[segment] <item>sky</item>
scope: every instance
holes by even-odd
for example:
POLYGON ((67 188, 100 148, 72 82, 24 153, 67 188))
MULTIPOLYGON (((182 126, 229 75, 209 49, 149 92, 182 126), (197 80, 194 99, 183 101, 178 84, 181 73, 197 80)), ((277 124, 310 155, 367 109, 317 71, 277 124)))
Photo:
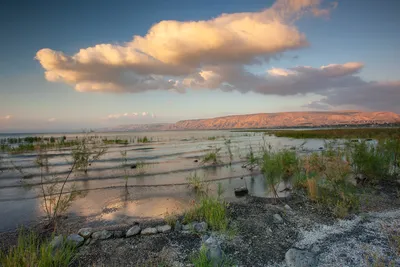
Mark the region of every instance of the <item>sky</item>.
POLYGON ((0 132, 71 131, 82 129, 109 127, 122 124, 156 123, 239 114, 315 110, 355 110, 400 112, 400 16, 400 1, 396 0, 274 0, 220 0, 187 1, 182 0, 110 1, 75 0, 67 1, 7 1, 2 1, 0 15, 0 132))

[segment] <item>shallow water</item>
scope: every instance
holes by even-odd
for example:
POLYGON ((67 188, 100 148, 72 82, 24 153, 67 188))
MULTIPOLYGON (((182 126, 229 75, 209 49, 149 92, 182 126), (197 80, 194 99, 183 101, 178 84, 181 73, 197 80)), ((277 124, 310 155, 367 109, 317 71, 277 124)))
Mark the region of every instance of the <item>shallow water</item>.
MULTIPOLYGON (((251 146, 255 152, 266 142, 276 148, 299 146, 304 140, 265 136, 261 133, 251 133, 220 131, 172 131, 170 132, 120 133, 95 133, 99 138, 118 139, 132 139, 145 136, 152 139, 152 142, 144 144, 131 143, 127 145, 108 145, 106 154, 90 166, 87 174, 74 173, 69 184, 75 183, 78 189, 85 190, 86 195, 74 202, 69 210, 70 214, 81 216, 91 216, 105 221, 116 222, 132 218, 161 218, 167 213, 183 211, 195 198, 195 194, 187 185, 187 177, 195 173, 207 180, 211 181, 210 187, 212 192, 216 193, 218 181, 224 187, 224 197, 232 201, 235 200, 233 188, 247 185, 250 195, 265 196, 269 194, 264 179, 258 172, 253 173, 241 167, 251 146), (210 166, 200 163, 202 156, 217 147, 222 148, 219 153, 222 163, 216 166, 210 166), (231 140, 231 148, 233 155, 231 164, 225 143, 227 139, 231 140), (131 165, 140 161, 145 162, 145 167, 141 170, 129 168, 131 165), (127 164, 124 168, 120 151, 127 151, 127 164), (126 186, 125 170, 128 176, 126 186), (218 137, 210 141, 209 137, 218 137)), ((3 166, 10 168, 0 173, 0 231, 6 231, 44 216, 39 196, 40 171, 34 163, 36 156, 33 152, 17 155, 4 155, 3 166), (29 182, 30 187, 23 186, 29 182), (18 171, 12 166, 18 166, 18 171)), ((70 154, 68 149, 49 151, 50 173, 63 178, 68 171, 70 154)), ((316 150, 323 145, 323 140, 308 140, 304 147, 308 150, 316 150)), ((82 134, 66 134, 67 139, 73 139, 82 134)))

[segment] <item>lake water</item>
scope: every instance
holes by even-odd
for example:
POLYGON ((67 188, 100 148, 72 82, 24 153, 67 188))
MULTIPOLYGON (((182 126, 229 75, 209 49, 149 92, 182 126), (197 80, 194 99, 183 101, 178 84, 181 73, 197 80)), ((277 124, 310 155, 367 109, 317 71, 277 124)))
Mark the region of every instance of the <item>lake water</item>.
MULTIPOLYGON (((242 167, 251 146, 256 153, 265 142, 277 149, 302 145, 303 140, 265 136, 261 133, 253 133, 222 131, 170 131, 166 132, 146 132, 92 133, 102 139, 133 139, 146 136, 153 141, 144 144, 132 143, 125 145, 108 145, 106 154, 90 166, 87 173, 79 172, 74 173, 68 186, 74 183, 78 189, 86 192, 86 196, 75 200, 69 210, 69 215, 86 216, 96 220, 107 221, 111 223, 134 219, 153 218, 161 218, 167 213, 179 212, 188 207, 195 199, 195 194, 187 184, 187 177, 195 173, 206 180, 210 181, 210 191, 216 193, 217 183, 221 183, 224 190, 224 198, 235 202, 234 187, 247 186, 251 195, 262 196, 268 195, 265 179, 257 172, 252 172, 242 167), (219 152, 221 164, 214 166, 202 164, 201 160, 207 152, 217 149, 222 148, 219 152), (123 161, 120 151, 127 151, 127 168, 122 167, 123 161), (139 162, 145 162, 144 169, 131 169, 130 166, 139 162), (231 140, 230 146, 233 156, 231 162, 225 140, 231 140), (126 188, 126 180, 125 170, 128 176, 126 188)), ((35 165, 36 153, 9 155, 3 153, 2 171, 0 175, 0 231, 12 230, 16 227, 36 220, 44 215, 40 196, 40 169, 35 165), (24 185, 24 181, 30 184, 29 188, 24 185)), ((61 178, 68 172, 71 153, 69 149, 48 151, 50 172, 61 178)), ((323 140, 308 140, 304 147, 308 150, 316 150, 323 145, 323 140)), ((67 139, 74 139, 82 134, 66 134, 67 139)))

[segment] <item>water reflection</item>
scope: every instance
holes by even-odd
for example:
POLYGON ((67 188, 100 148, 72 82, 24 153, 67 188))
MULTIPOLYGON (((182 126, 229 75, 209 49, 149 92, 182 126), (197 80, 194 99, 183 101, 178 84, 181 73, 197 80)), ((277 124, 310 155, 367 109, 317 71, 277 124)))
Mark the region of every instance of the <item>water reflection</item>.
MULTIPOLYGON (((234 188, 247 186, 250 194, 257 196, 264 196, 269 195, 268 188, 262 175, 250 172, 241 167, 251 146, 256 154, 265 142, 276 148, 299 146, 304 140, 299 140, 269 136, 263 138, 262 134, 233 133, 226 131, 201 131, 193 132, 116 133, 101 133, 97 135, 123 139, 146 136, 160 141, 143 145, 134 143, 126 146, 110 145, 107 154, 98 161, 93 163, 87 174, 81 173, 74 174, 73 180, 77 181, 77 187, 88 192, 84 199, 79 199, 72 204, 71 211, 79 215, 92 216, 102 214, 103 210, 112 211, 103 215, 109 219, 125 216, 158 216, 165 213, 167 209, 176 210, 184 208, 193 195, 186 185, 180 186, 175 185, 187 183, 187 178, 191 173, 196 172, 207 180, 217 180, 212 187, 216 193, 216 185, 219 181, 225 190, 224 195, 227 199, 235 199, 234 188), (220 161, 227 163, 231 161, 225 142, 226 138, 231 140, 231 150, 233 154, 233 161, 231 165, 227 164, 223 166, 202 166, 201 161, 202 157, 211 149, 221 146, 220 161), (128 150, 126 166, 142 161, 147 164, 144 173, 131 169, 125 170, 121 165, 121 150, 128 150), (211 136, 225 136, 214 140, 207 140, 211 136), (194 162, 195 158, 200 162, 194 162)), ((0 230, 11 225, 17 225, 25 222, 30 219, 40 216, 40 200, 32 199, 35 195, 34 191, 24 191, 20 184, 21 174, 11 171, 0 175, 0 218, 8 218, 0 221, 0 230)), ((30 183, 40 182, 39 172, 33 161, 37 155, 31 154, 10 155, 9 160, 23 167, 23 171, 32 175, 30 183)), ((70 157, 70 151, 64 149, 61 151, 49 151, 48 155, 52 171, 61 176, 69 169, 65 159, 70 157)), ((323 145, 323 140, 310 140, 304 147, 310 150, 316 150, 323 145)))

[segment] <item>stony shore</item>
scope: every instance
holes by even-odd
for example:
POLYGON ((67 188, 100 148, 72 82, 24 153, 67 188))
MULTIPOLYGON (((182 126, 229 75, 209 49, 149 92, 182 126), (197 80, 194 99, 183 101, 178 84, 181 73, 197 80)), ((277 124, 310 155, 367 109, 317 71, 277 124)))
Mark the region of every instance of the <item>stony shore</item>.
MULTIPOLYGON (((300 198, 293 198, 275 205, 268 199, 248 196, 237 202, 229 203, 230 228, 234 230, 223 233, 211 231, 203 221, 184 226, 179 222, 176 227, 171 227, 162 220, 153 220, 131 223, 127 225, 87 227, 81 223, 58 229, 69 240, 79 246, 77 258, 71 266, 192 266, 190 259, 204 245, 212 255, 222 262, 228 260, 230 265, 239 266, 370 266, 372 262, 380 261, 385 266, 400 266, 400 259, 390 239, 391 233, 400 236, 400 202, 398 196, 382 192, 373 194, 372 200, 356 215, 352 215, 343 220, 335 219, 325 209, 300 198)), ((4 241, 13 237, 2 233, 0 239, 4 246, 4 241)), ((55 238, 55 243, 62 242, 62 238, 55 238)))

